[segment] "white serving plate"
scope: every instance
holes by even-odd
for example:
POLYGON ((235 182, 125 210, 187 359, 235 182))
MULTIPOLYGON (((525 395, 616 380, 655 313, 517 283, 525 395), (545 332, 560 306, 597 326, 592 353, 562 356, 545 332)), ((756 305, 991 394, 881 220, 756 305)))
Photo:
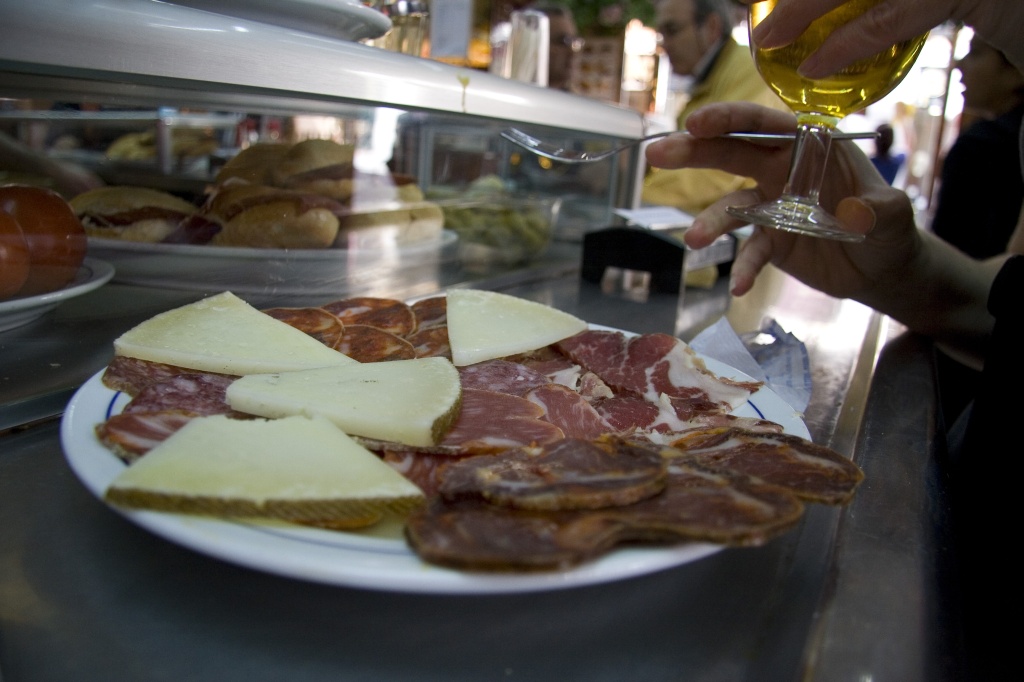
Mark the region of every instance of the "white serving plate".
POLYGON ((40 317, 65 301, 85 294, 103 285, 114 276, 114 268, 110 263, 94 258, 86 257, 75 278, 69 285, 58 291, 28 297, 18 298, 0 302, 0 332, 20 327, 40 317))
POLYGON ((356 0, 169 0, 173 3, 215 13, 343 40, 355 41, 381 37, 392 27, 388 17, 356 0))
MULTIPOLYGON (((331 531, 287 525, 216 519, 167 513, 132 511, 110 507, 129 520, 159 536, 190 549, 249 568, 288 577, 340 586, 409 593, 464 594, 522 593, 567 588, 603 583, 647 574, 695 561, 724 549, 719 545, 707 543, 684 543, 668 546, 618 548, 591 562, 566 570, 524 574, 494 574, 457 571, 422 562, 402 538, 400 522, 385 522, 362 532, 331 531)), ((102 386, 100 372, 81 387, 67 406, 61 425, 61 441, 67 461, 80 480, 99 499, 125 465, 96 439, 94 427, 122 409, 129 397, 102 386)), ((770 389, 763 387, 733 414, 769 419, 782 425, 786 432, 809 439, 809 433, 799 414, 770 389)), ((709 369, 719 375, 744 380, 750 377, 714 359, 703 357, 709 369)))
POLYGON ((213 291, 231 290, 237 293, 281 294, 332 293, 340 291, 346 285, 371 280, 379 274, 401 268, 439 265, 450 252, 453 259, 457 235, 444 230, 439 238, 403 244, 379 233, 375 243, 344 249, 272 249, 202 245, 141 243, 112 239, 89 237, 89 254, 112 263, 116 270, 114 281, 121 283, 184 290, 213 291))

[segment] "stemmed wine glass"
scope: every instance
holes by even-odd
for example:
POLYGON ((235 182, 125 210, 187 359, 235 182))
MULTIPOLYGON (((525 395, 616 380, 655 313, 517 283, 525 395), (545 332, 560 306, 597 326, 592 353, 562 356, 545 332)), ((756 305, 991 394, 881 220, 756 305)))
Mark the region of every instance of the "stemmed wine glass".
MULTIPOLYGON (((833 134, 837 124, 843 117, 876 102, 894 89, 905 77, 921 52, 928 34, 895 44, 873 56, 854 63, 834 75, 821 79, 806 79, 797 72, 799 65, 838 27, 864 12, 880 0, 850 0, 813 22, 794 43, 777 49, 759 49, 750 37, 751 50, 760 75, 798 117, 798 127, 786 186, 778 199, 756 205, 727 207, 728 214, 752 223, 803 234, 847 241, 861 241, 864 237, 842 230, 836 218, 819 205, 818 200, 833 134)), ((763 0, 749 6, 748 25, 750 31, 774 9, 778 0, 763 0)))

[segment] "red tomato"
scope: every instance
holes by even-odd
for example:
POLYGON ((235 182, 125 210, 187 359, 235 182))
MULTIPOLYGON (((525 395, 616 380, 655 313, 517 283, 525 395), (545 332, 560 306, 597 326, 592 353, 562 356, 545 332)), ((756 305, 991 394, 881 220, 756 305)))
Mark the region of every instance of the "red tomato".
POLYGON ((13 297, 21 289, 28 277, 30 266, 29 250, 21 229, 17 221, 7 213, 0 211, 0 300, 5 300, 13 297))
POLYGON ((86 234, 80 221, 66 200, 54 191, 40 187, 24 185, 0 185, 0 210, 12 216, 20 225, 30 255, 30 269, 26 280, 16 295, 29 296, 56 291, 68 285, 75 277, 84 259, 87 246, 86 234))

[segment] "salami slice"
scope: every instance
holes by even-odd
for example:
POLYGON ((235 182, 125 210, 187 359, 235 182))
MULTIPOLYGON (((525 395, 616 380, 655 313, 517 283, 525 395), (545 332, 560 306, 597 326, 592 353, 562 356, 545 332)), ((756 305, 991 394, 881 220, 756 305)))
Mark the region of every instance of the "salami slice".
POLYGON ((417 357, 443 357, 451 359, 451 349, 446 325, 441 325, 418 330, 405 338, 412 344, 417 357))
POLYGON ((407 340, 387 331, 363 324, 346 324, 340 340, 335 349, 357 361, 365 363, 398 360, 412 359, 416 357, 416 351, 412 344, 407 340))
POLYGON ((287 307, 276 307, 261 310, 263 312, 300 330, 336 350, 344 332, 345 327, 339 318, 326 310, 318 307, 291 308, 287 307))
POLYGON ((410 305, 398 300, 372 297, 351 297, 322 305, 321 307, 339 318, 344 325, 357 324, 368 325, 404 337, 416 331, 417 325, 416 315, 410 305))
POLYGON ((193 372, 179 374, 151 384, 142 389, 123 409, 123 413, 151 413, 169 410, 178 410, 195 415, 210 415, 219 414, 242 415, 233 410, 228 404, 225 396, 227 388, 236 378, 218 374, 193 372))
MULTIPOLYGON (((194 373, 195 370, 167 364, 154 362, 118 355, 113 358, 106 368, 101 378, 103 385, 112 390, 121 391, 131 396, 135 396, 148 385, 168 379, 178 375, 194 373)), ((219 375, 226 377, 230 375, 219 375)))
POLYGON ((420 299, 411 304, 417 323, 417 328, 420 330, 441 326, 447 326, 447 308, 446 310, 447 298, 444 296, 435 296, 427 298, 420 299))
POLYGON ((115 415, 96 427, 96 438, 128 465, 133 462, 174 433, 197 415, 193 413, 179 410, 167 410, 153 413, 123 413, 115 415))

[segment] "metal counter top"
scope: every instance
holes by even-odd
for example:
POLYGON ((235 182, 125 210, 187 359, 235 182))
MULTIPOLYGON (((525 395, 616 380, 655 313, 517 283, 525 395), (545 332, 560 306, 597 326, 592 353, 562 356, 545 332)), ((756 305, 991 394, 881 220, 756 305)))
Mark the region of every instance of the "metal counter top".
POLYGON ((608 293, 578 277, 578 249, 564 244, 529 269, 475 276, 447 268, 435 282, 384 282, 374 294, 404 297, 470 284, 542 301, 593 322, 639 332, 667 331, 687 340, 724 313, 739 332, 757 328, 770 316, 807 344, 814 392, 805 419, 813 439, 852 457, 867 475, 854 500, 845 509, 810 505, 800 526, 760 548, 726 549, 695 562, 641 577, 588 587, 504 596, 447 596, 404 594, 335 587, 283 578, 212 559, 156 537, 108 509, 81 485, 63 459, 55 415, 77 385, 106 365, 113 337, 143 318, 186 301, 192 294, 110 285, 68 304, 31 326, 0 335, 3 411, 22 407, 20 425, 0 435, 0 674, 4 682, 92 680, 144 682, 168 680, 445 680, 608 680, 925 681, 954 679, 957 669, 955 614, 945 591, 945 498, 934 446, 935 405, 929 345, 858 304, 831 299, 773 271, 746 297, 730 300, 723 280, 711 290, 687 289, 683 297, 654 293, 643 302, 608 293), (60 360, 50 373, 42 360, 48 352, 60 360))

